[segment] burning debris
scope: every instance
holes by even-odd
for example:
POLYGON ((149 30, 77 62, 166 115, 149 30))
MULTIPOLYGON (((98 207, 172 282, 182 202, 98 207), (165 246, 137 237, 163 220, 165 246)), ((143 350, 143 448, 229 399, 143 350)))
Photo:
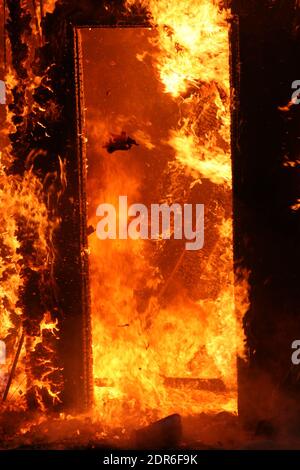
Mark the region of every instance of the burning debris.
POLYGON ((112 134, 109 140, 109 141, 102 147, 106 149, 108 153, 113 153, 117 151, 127 151, 131 149, 133 145, 138 146, 139 144, 133 139, 129 136, 127 134, 125 131, 122 131, 121 134, 117 135, 118 134, 112 134))

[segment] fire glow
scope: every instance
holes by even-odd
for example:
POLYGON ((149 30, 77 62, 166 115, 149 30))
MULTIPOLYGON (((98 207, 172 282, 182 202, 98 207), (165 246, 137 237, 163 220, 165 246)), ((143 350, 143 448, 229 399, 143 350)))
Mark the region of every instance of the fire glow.
MULTIPOLYGON (((173 413, 186 417, 202 413, 237 412, 237 356, 243 354, 242 318, 248 306, 247 279, 235 286, 233 266, 230 75, 229 25, 230 12, 222 7, 223 2, 214 0, 127 0, 126 5, 128 17, 146 11, 148 23, 139 27, 84 29, 80 30, 83 52, 83 82, 86 125, 87 182, 87 206, 88 246, 89 260, 89 286, 91 297, 91 321, 94 407, 88 412, 90 419, 109 431, 135 429, 173 413), (176 235, 176 226, 170 226, 156 237, 137 236, 129 237, 106 237, 105 244, 99 240, 99 214, 95 210, 106 200, 118 205, 119 194, 127 194, 129 208, 135 201, 143 201, 148 208, 155 201, 165 207, 200 207, 201 230, 196 216, 196 232, 185 239, 194 240, 201 231, 200 249, 186 249, 184 239, 176 235), (124 135, 129 136, 123 153, 113 150, 114 136, 124 135), (207 209, 206 241, 203 247, 203 203, 207 209), (97 34, 99 40, 89 52, 89 34, 97 34), (100 73, 90 74, 88 66, 95 66, 100 73), (98 58, 96 44, 102 48, 98 58), (114 84, 126 89, 118 92, 114 84), (84 59, 89 53, 94 60, 84 59)), ((25 322, 25 286, 30 280, 44 293, 50 285, 55 291, 54 266, 56 262, 55 234, 62 221, 54 209, 67 185, 64 160, 59 157, 59 171, 48 174, 42 183, 32 170, 35 159, 47 154, 32 151, 28 156, 22 176, 9 174, 8 169, 12 163, 10 145, 3 152, 0 173, 0 196, 5 212, 1 237, 2 251, 1 315, 0 338, 5 341, 8 358, 0 385, 5 389, 15 359, 17 365, 4 408, 27 410, 33 405, 46 415, 47 407, 63 403, 63 371, 57 361, 61 330, 61 317, 55 308, 47 309, 31 300, 34 310, 31 322, 25 322)), ((6 79, 8 96, 17 85, 25 89, 30 103, 39 78, 34 81, 28 57, 28 77, 20 79, 9 72, 6 79)), ((125 207, 115 212, 115 224, 127 229, 132 215, 125 207)), ((44 1, 40 16, 53 12, 55 1, 44 1)), ((15 125, 8 113, 8 130, 15 131, 15 125)), ((38 111, 55 113, 55 105, 38 111)))
MULTIPOLYGON (((162 203, 186 202, 198 199, 205 192, 208 206, 214 205, 207 228, 208 243, 203 259, 187 257, 182 245, 166 245, 163 239, 152 243, 146 240, 106 240, 103 246, 94 234, 89 237, 94 377, 95 415, 109 427, 132 427, 141 426, 171 413, 187 416, 202 412, 237 411, 237 354, 243 351, 243 336, 241 321, 247 301, 246 283, 234 292, 232 219, 230 127, 229 40, 228 12, 212 0, 178 2, 126 2, 130 12, 137 8, 146 8, 152 29, 120 29, 81 33, 83 54, 87 59, 83 66, 87 130, 87 140, 89 225, 96 227, 95 206, 109 200, 116 206, 120 194, 128 194, 128 204, 144 198, 152 200, 156 193, 162 203), (166 117, 170 106, 173 121, 168 128, 152 110, 143 105, 148 101, 156 103, 156 96, 164 102, 166 117), (111 152, 112 136, 128 134, 136 145, 124 152, 111 152), (101 45, 102 63, 97 63, 96 55, 87 46, 98 41, 101 45), (125 97, 120 90, 114 99, 115 81, 117 76, 123 76, 125 97), (105 97, 94 92, 89 77, 94 74, 100 77, 98 86, 105 97), (114 55, 115 44, 125 44, 123 49, 114 55), (219 201, 215 206, 209 193, 216 195, 219 201), (110 45, 110 59, 106 58, 106 44, 110 45), (155 150, 160 159, 151 156, 155 150), (94 63, 90 70, 86 64, 94 63), (146 77, 146 69, 152 78, 146 77)), ((119 218, 128 220, 127 211, 120 212, 119 218)))
POLYGON ((100 240, 113 239, 125 240, 129 238, 136 240, 142 239, 163 240, 170 239, 173 232, 174 239, 181 240, 183 239, 191 241, 185 243, 186 250, 198 250, 202 248, 204 243, 204 206, 200 204, 196 204, 194 221, 195 229, 193 229, 193 215, 194 209, 191 204, 185 204, 183 208, 178 204, 173 204, 169 206, 166 204, 151 204, 150 213, 150 218, 148 208, 143 204, 132 204, 129 208, 127 205, 127 196, 119 196, 119 203, 118 214, 119 226, 117 231, 117 210, 112 204, 106 203, 100 204, 97 209, 96 215, 102 218, 98 223, 96 230, 97 236, 100 240), (128 226, 129 217, 130 221, 128 226))

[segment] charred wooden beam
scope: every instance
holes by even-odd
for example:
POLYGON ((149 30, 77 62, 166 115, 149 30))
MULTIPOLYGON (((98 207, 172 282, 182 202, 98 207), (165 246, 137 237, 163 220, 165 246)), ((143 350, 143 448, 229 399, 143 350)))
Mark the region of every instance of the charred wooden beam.
POLYGON ((185 378, 169 377, 165 377, 164 381, 166 386, 172 388, 178 389, 199 390, 208 391, 216 393, 221 393, 227 391, 224 383, 221 379, 215 378, 201 379, 203 378, 185 378))
POLYGON ((11 386, 15 373, 19 359, 24 342, 25 336, 24 331, 23 329, 17 346, 16 354, 15 354, 8 380, 3 396, 2 400, 4 403, 7 399, 11 386))
MULTIPOLYGON (((216 393, 222 393, 226 391, 225 383, 220 379, 216 378, 209 378, 205 379, 199 378, 188 378, 168 377, 164 377, 164 383, 166 387, 178 389, 197 390, 208 391, 216 393)), ((117 386, 116 382, 112 379, 104 378, 95 378, 94 382, 97 387, 113 387, 117 386)))

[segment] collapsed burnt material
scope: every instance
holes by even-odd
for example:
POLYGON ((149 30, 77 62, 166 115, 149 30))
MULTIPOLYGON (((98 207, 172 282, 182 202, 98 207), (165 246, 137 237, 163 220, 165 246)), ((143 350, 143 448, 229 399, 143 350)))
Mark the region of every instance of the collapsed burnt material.
POLYGON ((138 449, 175 449, 179 447, 182 437, 182 424, 180 415, 176 414, 173 414, 154 423, 142 429, 136 431, 135 435, 136 445, 138 449))

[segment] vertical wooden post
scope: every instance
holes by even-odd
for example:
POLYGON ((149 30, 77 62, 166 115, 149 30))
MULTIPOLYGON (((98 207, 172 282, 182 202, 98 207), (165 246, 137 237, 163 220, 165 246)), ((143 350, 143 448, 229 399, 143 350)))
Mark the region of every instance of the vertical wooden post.
POLYGON ((21 352, 24 341, 25 335, 24 330, 22 330, 22 333, 19 340, 16 353, 14 359, 6 387, 4 393, 2 401, 5 402, 7 399, 8 395, 13 379, 16 369, 17 365, 21 352))

